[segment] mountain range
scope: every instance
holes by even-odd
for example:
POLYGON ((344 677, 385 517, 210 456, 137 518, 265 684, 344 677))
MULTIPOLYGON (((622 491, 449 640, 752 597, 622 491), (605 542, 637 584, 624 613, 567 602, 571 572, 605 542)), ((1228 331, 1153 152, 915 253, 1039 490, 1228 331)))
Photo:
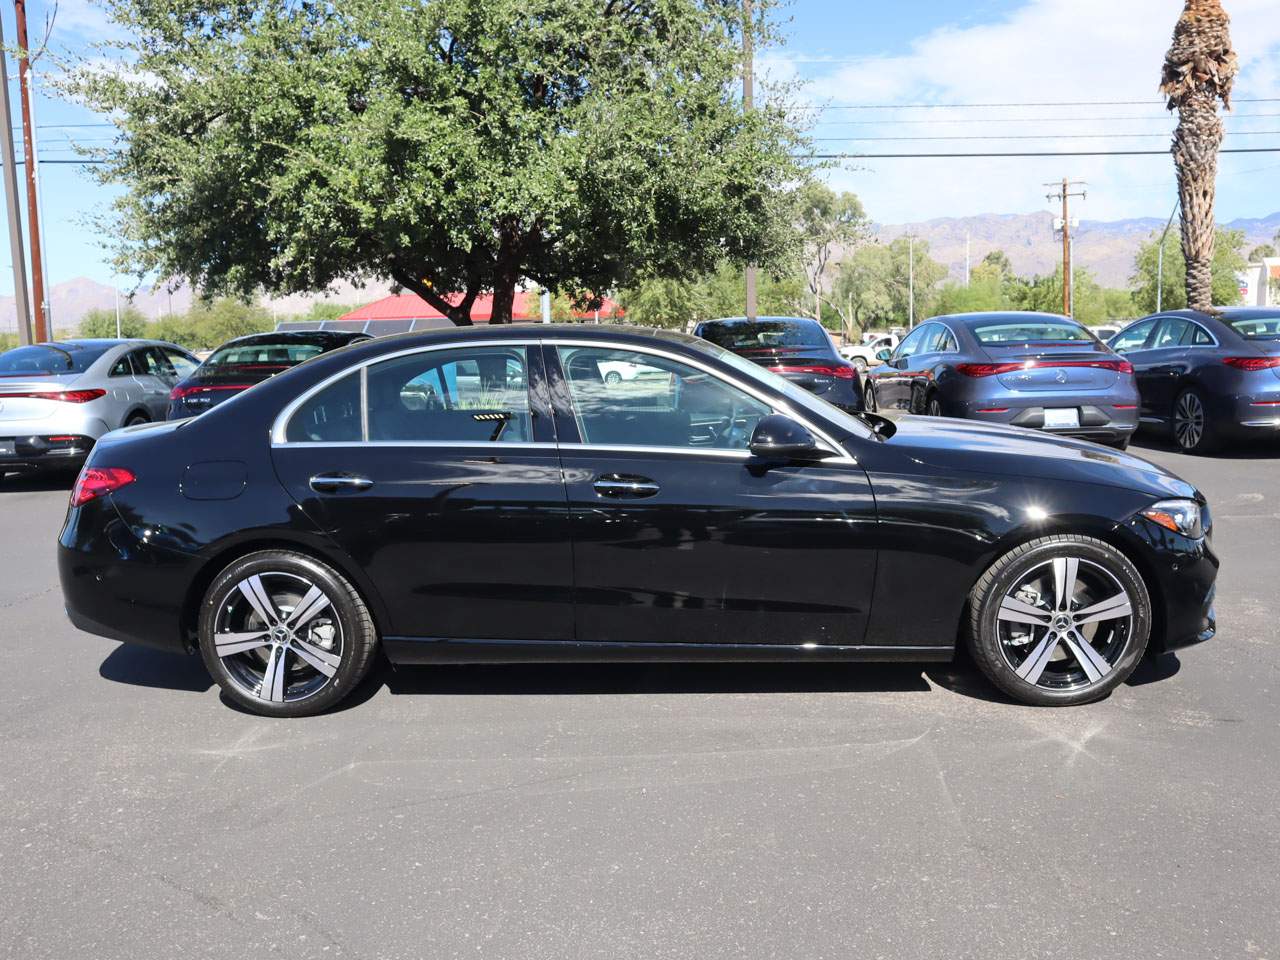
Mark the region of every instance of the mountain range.
MULTIPOLYGON (((1050 212, 1024 214, 988 214, 959 218, 944 218, 909 224, 875 225, 875 238, 884 242, 909 234, 929 242, 929 256, 947 266, 952 278, 964 279, 967 241, 969 262, 976 266, 992 249, 1004 250, 1017 273, 1024 275, 1052 273, 1061 260, 1061 244, 1053 231, 1054 217, 1050 212)), ((1140 218, 1115 221, 1082 221, 1075 230, 1074 256, 1077 267, 1089 270, 1103 286, 1127 287, 1139 245, 1165 228, 1166 219, 1140 218)), ((112 287, 83 276, 52 285, 50 300, 55 329, 64 333, 73 331, 84 314, 91 309, 113 310, 117 296, 112 287)), ((324 294, 294 296, 263 302, 281 317, 305 313, 314 302, 361 304, 378 299, 390 292, 386 284, 372 284, 363 288, 344 284, 324 294)), ((187 310, 193 298, 188 287, 169 292, 162 289, 140 288, 130 299, 121 294, 121 306, 131 303, 149 318, 187 310)), ((1260 243, 1272 241, 1280 230, 1280 212, 1261 218, 1235 220, 1222 226, 1245 232, 1247 252, 1260 243)), ((15 332, 14 299, 0 296, 0 332, 15 332)))
MULTIPOLYGON (((875 225, 875 236, 884 242, 907 234, 929 241, 929 256, 948 267, 952 277, 961 281, 964 277, 967 238, 970 263, 976 266, 991 250, 1002 249, 1008 256, 1015 272, 1021 275, 1051 274, 1062 261, 1061 239, 1054 231, 1054 215, 1048 212, 1025 214, 989 214, 960 218, 943 218, 913 224, 875 225)), ((1075 265, 1088 270, 1103 286, 1128 287, 1139 245, 1165 229, 1167 218, 1140 218, 1115 221, 1083 221, 1073 229, 1075 265)), ((1280 230, 1280 211, 1263 218, 1234 220, 1221 226, 1245 232, 1245 254, 1263 242, 1271 242, 1280 230)))

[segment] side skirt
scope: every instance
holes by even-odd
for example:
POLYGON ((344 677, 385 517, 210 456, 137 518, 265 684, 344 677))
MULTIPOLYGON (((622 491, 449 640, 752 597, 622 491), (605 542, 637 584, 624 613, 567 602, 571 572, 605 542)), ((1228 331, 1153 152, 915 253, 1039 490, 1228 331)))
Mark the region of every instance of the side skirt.
POLYGON ((854 646, 743 644, 628 643, 561 641, 456 640, 431 638, 385 637, 382 642, 388 658, 396 664, 562 662, 771 662, 946 662, 954 658, 955 646, 854 646))

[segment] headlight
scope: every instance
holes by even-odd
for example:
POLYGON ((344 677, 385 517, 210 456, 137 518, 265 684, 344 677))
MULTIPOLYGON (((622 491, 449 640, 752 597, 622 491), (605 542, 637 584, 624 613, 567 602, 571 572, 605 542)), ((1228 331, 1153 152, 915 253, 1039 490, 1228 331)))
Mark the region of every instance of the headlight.
POLYGON ((1199 503, 1189 500, 1176 499, 1159 502, 1141 511, 1141 515, 1167 529, 1193 539, 1198 539, 1204 536, 1202 513, 1199 503))

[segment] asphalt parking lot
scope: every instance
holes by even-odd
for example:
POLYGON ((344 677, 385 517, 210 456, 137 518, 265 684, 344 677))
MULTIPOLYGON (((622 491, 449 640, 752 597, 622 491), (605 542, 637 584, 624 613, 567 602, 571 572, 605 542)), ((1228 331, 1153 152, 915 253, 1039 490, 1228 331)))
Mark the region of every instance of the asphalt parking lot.
POLYGON ((1226 459, 1194 459, 1148 444, 1134 449, 1200 485, 1213 503, 1221 571, 1216 641, 1151 662, 1107 701, 1081 709, 1045 710, 1009 705, 969 666, 572 666, 385 669, 349 709, 306 721, 261 720, 225 706, 199 661, 131 648, 76 632, 63 616, 52 550, 70 482, 6 480, 0 488, 0 815, 0 956, 18 958, 242 956, 401 958, 864 958, 967 957, 1280 958, 1280 666, 1280 447, 1248 449, 1226 459))

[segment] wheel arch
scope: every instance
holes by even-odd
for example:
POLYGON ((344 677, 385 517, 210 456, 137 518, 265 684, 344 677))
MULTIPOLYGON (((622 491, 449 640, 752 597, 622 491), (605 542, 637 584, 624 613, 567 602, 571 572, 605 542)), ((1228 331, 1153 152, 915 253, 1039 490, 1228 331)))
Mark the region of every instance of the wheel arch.
POLYGON ((1077 535, 1098 540, 1114 548, 1133 564, 1147 589, 1151 607, 1151 637, 1162 636, 1166 626, 1164 590, 1153 566, 1142 550, 1140 541, 1120 523, 1090 518, 1061 518, 1037 523, 1033 526, 1023 526, 1001 538, 974 577, 961 607, 957 637, 962 638, 967 628, 970 604, 978 583, 986 573, 1002 556, 1026 543, 1049 536, 1077 535))
POLYGON ((208 588, 221 572, 234 562, 251 554, 271 550, 281 550, 300 554, 331 567, 349 581, 366 604, 378 635, 387 633, 387 613, 378 592, 350 559, 307 538, 292 538, 275 533, 271 536, 250 536, 225 545, 203 561, 189 582, 180 610, 180 626, 184 644, 193 652, 198 644, 198 627, 200 608, 208 588))
POLYGON ((121 419, 120 424, 121 428, 128 423, 132 418, 139 415, 143 417, 148 424, 153 421, 149 410, 144 406, 140 404, 135 404, 129 408, 121 419))

